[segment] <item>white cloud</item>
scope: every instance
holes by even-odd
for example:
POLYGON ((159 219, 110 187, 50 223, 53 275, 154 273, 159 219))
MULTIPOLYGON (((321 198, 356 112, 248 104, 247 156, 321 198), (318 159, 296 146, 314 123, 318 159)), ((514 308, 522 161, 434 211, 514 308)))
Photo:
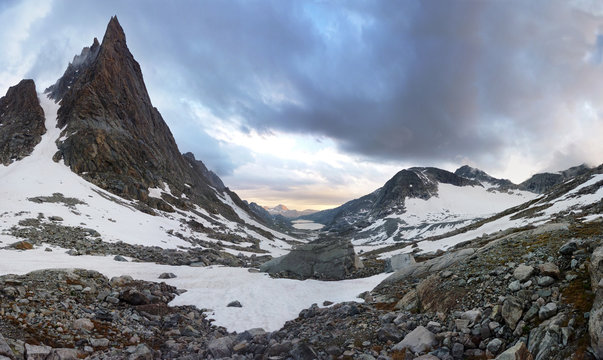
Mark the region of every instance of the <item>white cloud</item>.
POLYGON ((24 42, 30 38, 31 34, 30 29, 37 21, 47 16, 52 6, 52 1, 45 1, 27 0, 18 2, 11 7, 5 8, 0 14, 0 92, 17 83, 21 80, 36 60, 38 54, 31 52, 31 49, 24 49, 24 42))

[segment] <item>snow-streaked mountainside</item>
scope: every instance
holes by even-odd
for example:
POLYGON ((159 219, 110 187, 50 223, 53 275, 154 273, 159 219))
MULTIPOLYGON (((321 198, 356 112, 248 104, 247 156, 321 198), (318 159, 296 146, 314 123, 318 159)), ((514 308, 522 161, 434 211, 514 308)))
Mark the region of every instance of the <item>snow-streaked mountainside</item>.
POLYGON ((27 79, 9 90, 6 96, 1 98, 3 108, 0 131, 0 151, 6 165, 0 167, 1 196, 0 209, 1 233, 5 243, 12 241, 19 231, 49 231, 49 225, 77 228, 80 233, 90 232, 87 237, 110 243, 122 242, 127 244, 178 250, 210 251, 210 258, 197 261, 213 263, 218 259, 240 254, 244 257, 284 254, 297 240, 264 224, 236 194, 228 189, 216 175, 190 153, 181 154, 169 129, 157 109, 153 107, 145 86, 140 67, 127 47, 125 33, 114 16, 110 21, 101 43, 94 39, 93 45, 74 58, 61 78, 43 94, 36 95, 34 82, 27 79))
MULTIPOLYGON (((156 210, 155 215, 139 210, 137 201, 120 198, 87 181, 73 172, 61 162, 54 162, 52 158, 56 151, 56 141, 60 136, 60 130, 56 125, 56 114, 59 106, 41 94, 40 101, 46 115, 46 133, 31 155, 8 166, 0 166, 0 181, 3 185, 0 189, 0 222, 2 226, 1 241, 5 244, 17 241, 11 234, 11 227, 17 227, 25 219, 43 217, 42 221, 51 222, 48 217, 55 216, 62 218, 61 224, 74 227, 83 227, 95 230, 104 241, 177 249, 197 248, 217 245, 221 250, 237 254, 247 247, 249 253, 281 255, 290 248, 291 237, 273 230, 255 220, 235 203, 228 194, 215 190, 218 198, 238 215, 240 221, 229 220, 220 214, 213 214, 198 206, 188 211, 165 212, 156 210), (46 197, 49 201, 39 201, 40 197, 46 197), (53 194, 62 194, 52 200, 53 194), (228 234, 232 236, 233 242, 229 242, 228 234)), ((150 196, 159 198, 164 194, 171 195, 169 187, 151 189, 150 196)))
MULTIPOLYGON (((376 251, 381 258, 387 258, 395 254, 413 252, 432 252, 450 249, 461 243, 477 239, 486 234, 500 233, 504 235, 515 229, 537 226, 552 222, 572 220, 583 222, 588 222, 603 218, 603 165, 600 165, 550 188, 544 194, 533 196, 531 200, 499 212, 491 216, 457 227, 451 231, 415 239, 411 244, 399 244, 389 247, 380 248, 376 251)), ((366 247, 365 250, 375 250, 375 248, 366 247)))
POLYGON ((309 215, 317 212, 317 210, 308 209, 299 211, 299 210, 290 209, 284 205, 280 204, 274 207, 263 206, 263 208, 269 213, 273 215, 281 215, 287 218, 295 218, 300 217, 305 215, 309 215))
MULTIPOLYGON (((399 172, 381 188, 363 197, 349 202, 337 208, 302 217, 327 225, 324 230, 350 236, 355 246, 365 250, 406 241, 412 241, 446 233, 535 198, 537 194, 517 189, 512 189, 506 184, 491 177, 465 177, 436 168, 411 168, 399 172)), ((487 174, 479 171, 473 174, 487 174)))

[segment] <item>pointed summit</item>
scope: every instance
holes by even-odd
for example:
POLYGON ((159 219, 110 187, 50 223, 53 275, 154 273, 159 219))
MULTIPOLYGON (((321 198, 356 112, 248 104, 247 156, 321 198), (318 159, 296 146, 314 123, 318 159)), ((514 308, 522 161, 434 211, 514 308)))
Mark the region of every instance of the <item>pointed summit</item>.
POLYGON ((239 219, 233 211, 217 198, 216 191, 228 194, 235 202, 245 206, 236 195, 225 188, 220 179, 192 156, 182 156, 170 130, 158 111, 152 104, 146 88, 140 66, 127 47, 125 34, 116 17, 111 17, 100 47, 97 40, 68 66, 65 76, 49 89, 53 99, 61 101, 57 124, 62 130, 55 161, 61 160, 75 172, 100 187, 126 198, 140 200, 145 206, 172 212, 176 206, 184 209, 195 207, 188 200, 203 206, 211 213, 217 212, 230 219, 239 219), (149 189, 167 189, 172 194, 163 198, 151 197, 149 189))
POLYGON ((112 16, 107 26, 103 40, 103 44, 104 43, 123 41, 125 45, 125 34, 116 16, 112 16))

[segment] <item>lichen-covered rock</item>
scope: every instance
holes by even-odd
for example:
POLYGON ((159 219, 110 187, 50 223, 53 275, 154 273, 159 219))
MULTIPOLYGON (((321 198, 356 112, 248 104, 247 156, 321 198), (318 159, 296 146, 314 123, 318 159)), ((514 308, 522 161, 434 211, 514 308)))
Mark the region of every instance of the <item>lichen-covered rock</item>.
POLYGON ((502 307, 502 316, 505 321, 510 328, 514 330, 523 313, 523 305, 521 301, 517 298, 512 296, 508 296, 505 300, 502 307))

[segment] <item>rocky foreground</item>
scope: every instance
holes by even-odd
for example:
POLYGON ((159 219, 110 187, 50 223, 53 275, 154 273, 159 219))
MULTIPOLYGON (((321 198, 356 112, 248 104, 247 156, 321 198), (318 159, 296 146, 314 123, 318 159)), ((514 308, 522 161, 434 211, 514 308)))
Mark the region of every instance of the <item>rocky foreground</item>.
POLYGON ((173 307, 166 305, 182 290, 160 283, 137 281, 125 276, 108 279, 98 272, 83 270, 56 270, 36 271, 23 276, 0 276, 0 360, 13 359, 288 359, 598 359, 601 355, 603 248, 603 226, 600 221, 588 224, 572 223, 552 224, 508 234, 480 238, 428 260, 403 262, 394 273, 374 290, 360 294, 365 303, 317 304, 300 312, 299 317, 286 323, 280 331, 266 332, 261 329, 251 329, 242 333, 229 333, 226 329, 212 325, 202 310, 191 307, 173 307))

